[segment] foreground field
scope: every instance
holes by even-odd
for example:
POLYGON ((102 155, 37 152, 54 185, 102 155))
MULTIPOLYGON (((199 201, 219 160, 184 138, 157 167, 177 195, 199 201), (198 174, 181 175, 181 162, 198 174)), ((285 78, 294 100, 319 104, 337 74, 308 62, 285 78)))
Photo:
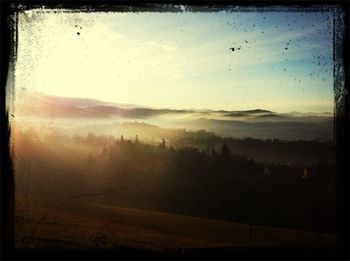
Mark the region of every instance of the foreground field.
MULTIPOLYGON (((152 211, 102 205, 82 203, 77 201, 68 203, 61 207, 53 210, 37 206, 26 206, 23 200, 16 200, 16 248, 42 248, 61 247, 71 249, 91 249, 100 248, 129 247, 159 251, 177 248, 194 248, 249 247, 249 225, 222 221, 212 220, 152 211)), ((251 246, 256 247, 319 247, 331 249, 335 248, 335 235, 315 233, 306 231, 294 230, 260 226, 252 226, 251 246)))

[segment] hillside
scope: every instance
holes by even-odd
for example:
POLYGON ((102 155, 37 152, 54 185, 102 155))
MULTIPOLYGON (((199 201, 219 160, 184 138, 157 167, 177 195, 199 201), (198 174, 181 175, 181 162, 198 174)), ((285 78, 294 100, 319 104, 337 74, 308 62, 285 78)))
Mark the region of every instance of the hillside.
MULTIPOLYGON (((86 203, 71 201, 54 211, 50 212, 40 226, 38 226, 29 245, 27 240, 30 236, 34 226, 38 221, 49 209, 37 206, 33 203, 26 205, 24 199, 19 194, 17 202, 16 221, 17 247, 65 247, 69 249, 74 248, 110 248, 123 246, 160 251, 177 248, 249 247, 249 225, 215 220, 136 209, 86 203)), ((299 230, 284 229, 264 226, 252 226, 252 247, 318 247, 335 248, 335 235, 315 233, 299 230)))

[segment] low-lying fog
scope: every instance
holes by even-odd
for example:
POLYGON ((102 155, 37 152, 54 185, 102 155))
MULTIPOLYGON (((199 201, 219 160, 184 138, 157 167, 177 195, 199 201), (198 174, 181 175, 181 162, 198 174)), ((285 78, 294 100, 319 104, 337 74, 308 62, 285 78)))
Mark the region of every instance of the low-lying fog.
POLYGON ((75 134, 84 135, 91 133, 102 135, 112 135, 117 137, 121 135, 130 136, 140 135, 149 138, 158 138, 158 134, 153 137, 150 130, 156 131, 159 127, 164 128, 194 130, 205 130, 223 137, 271 139, 275 138, 285 140, 333 140, 333 115, 329 113, 300 113, 296 112, 286 113, 279 113, 267 110, 255 109, 242 111, 208 110, 200 110, 188 109, 180 110, 164 108, 151 108, 137 105, 109 103, 97 100, 48 96, 35 93, 28 98, 18 101, 11 119, 14 124, 23 126, 39 126, 43 128, 59 128, 67 134, 75 134), (130 124, 134 127, 138 125, 148 129, 147 136, 143 132, 137 133, 130 130, 130 124))

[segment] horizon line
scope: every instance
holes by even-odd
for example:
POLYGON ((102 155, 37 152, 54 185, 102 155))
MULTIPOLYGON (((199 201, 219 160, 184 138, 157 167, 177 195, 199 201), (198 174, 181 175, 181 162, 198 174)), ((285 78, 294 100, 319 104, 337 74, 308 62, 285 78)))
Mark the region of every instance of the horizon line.
POLYGON ((125 102, 109 101, 101 99, 95 98, 71 96, 66 96, 47 94, 43 92, 37 91, 29 91, 29 93, 47 97, 67 99, 74 99, 94 101, 108 104, 108 103, 116 105, 133 106, 141 108, 159 110, 165 110, 190 111, 211 111, 216 112, 220 111, 231 112, 244 112, 249 111, 262 110, 274 113, 288 114, 289 113, 294 114, 292 113, 305 114, 334 114, 334 111, 321 111, 317 112, 313 111, 305 111, 305 112, 293 110, 289 111, 275 111, 268 108, 260 107, 251 107, 248 109, 215 109, 202 107, 202 108, 193 108, 187 107, 189 108, 177 107, 168 107, 152 106, 125 102))

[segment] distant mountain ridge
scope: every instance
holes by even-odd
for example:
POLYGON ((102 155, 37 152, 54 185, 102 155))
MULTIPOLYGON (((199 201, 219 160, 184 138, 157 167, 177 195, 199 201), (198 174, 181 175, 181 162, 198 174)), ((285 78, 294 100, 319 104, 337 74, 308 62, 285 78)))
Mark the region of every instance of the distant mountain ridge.
MULTIPOLYGON (((52 119, 58 119, 57 124, 62 124, 59 126, 71 126, 82 125, 87 129, 89 124, 106 124, 114 122, 142 122, 163 128, 200 130, 201 129, 213 132, 223 137, 254 137, 262 139, 275 138, 290 140, 306 139, 307 140, 332 140, 334 128, 332 115, 326 114, 284 113, 279 113, 264 109, 239 110, 235 111, 221 110, 210 110, 153 108, 149 108, 136 105, 123 106, 116 103, 110 103, 92 99, 67 98, 41 95, 29 100, 31 101, 16 108, 15 118, 19 120, 30 121, 30 119, 42 121, 48 121, 52 122, 52 119)), ((101 132, 105 134, 112 134, 116 132, 114 126, 104 125, 98 128, 90 128, 92 132, 101 132)), ((145 131, 145 125, 141 128, 145 131)))
MULTIPOLYGON (((269 110, 261 109, 239 110, 232 111, 228 110, 207 110, 183 109, 153 108, 141 105, 129 104, 106 102, 95 99, 76 98, 55 96, 36 94, 31 97, 29 103, 21 104, 19 110, 21 114, 45 117, 51 117, 74 118, 80 117, 87 118, 106 118, 110 117, 133 118, 144 118, 166 114, 190 114, 199 113, 204 115, 207 114, 213 114, 230 118, 239 118, 251 116, 260 117, 277 117, 282 115, 280 114, 269 110)), ((302 113, 298 113, 298 115, 302 115, 302 113)))

